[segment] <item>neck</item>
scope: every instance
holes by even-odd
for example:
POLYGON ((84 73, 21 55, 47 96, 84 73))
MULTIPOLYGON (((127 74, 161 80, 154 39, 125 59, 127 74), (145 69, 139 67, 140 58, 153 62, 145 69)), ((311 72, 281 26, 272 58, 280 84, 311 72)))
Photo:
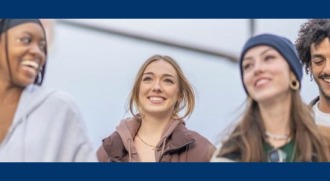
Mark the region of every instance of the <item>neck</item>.
POLYGON ((148 137, 153 137, 159 140, 161 137, 166 127, 171 121, 172 120, 170 116, 164 117, 154 116, 146 114, 146 115, 143 116, 142 119, 141 125, 139 129, 138 134, 148 137))
POLYGON ((0 104, 5 105, 9 104, 16 103, 18 102, 21 94, 23 90, 24 89, 15 86, 11 86, 2 82, 0 82, 0 104))
POLYGON ((291 101, 291 97, 281 99, 277 99, 271 103, 265 104, 259 104, 259 107, 261 115, 265 128, 265 129, 268 133, 280 135, 289 135, 290 133, 290 119, 291 101))
POLYGON ((328 98, 322 94, 320 94, 319 99, 320 97, 318 107, 320 111, 321 111, 325 113, 330 113, 330 97, 328 98))

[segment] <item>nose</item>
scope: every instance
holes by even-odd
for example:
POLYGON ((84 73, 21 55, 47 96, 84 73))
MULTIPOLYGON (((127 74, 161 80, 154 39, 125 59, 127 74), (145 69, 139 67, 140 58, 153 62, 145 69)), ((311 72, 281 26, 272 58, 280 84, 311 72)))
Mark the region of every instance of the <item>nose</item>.
POLYGON ((41 46, 36 43, 33 44, 31 44, 31 46, 29 50, 30 54, 32 54, 34 57, 39 59, 44 60, 45 56, 45 50, 40 47, 41 46))
POLYGON ((152 91, 157 92, 161 92, 162 90, 161 86, 159 81, 155 81, 155 83, 153 85, 152 91))
POLYGON ((257 75, 263 72, 264 70, 264 63, 263 65, 262 61, 256 61, 254 67, 254 74, 257 75))

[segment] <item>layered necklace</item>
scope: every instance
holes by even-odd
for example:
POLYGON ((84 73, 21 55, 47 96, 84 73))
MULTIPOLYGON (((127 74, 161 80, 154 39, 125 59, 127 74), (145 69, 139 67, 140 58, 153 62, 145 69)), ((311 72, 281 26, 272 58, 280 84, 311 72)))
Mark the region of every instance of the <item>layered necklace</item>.
POLYGON ((290 137, 290 135, 288 134, 274 134, 267 131, 265 132, 266 138, 271 139, 275 141, 288 141, 290 137))

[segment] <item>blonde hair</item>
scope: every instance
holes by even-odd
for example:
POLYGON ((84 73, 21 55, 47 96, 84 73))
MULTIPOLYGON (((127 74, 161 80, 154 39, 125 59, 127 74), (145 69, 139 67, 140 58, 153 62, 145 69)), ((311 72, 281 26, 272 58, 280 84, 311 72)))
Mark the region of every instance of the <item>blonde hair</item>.
POLYGON ((139 106, 139 101, 138 97, 139 93, 139 89, 144 71, 150 64, 156 61, 162 60, 170 64, 175 70, 178 76, 179 88, 179 94, 183 101, 179 101, 175 104, 174 109, 173 117, 177 119, 182 119, 187 117, 191 115, 194 109, 195 105, 195 94, 193 89, 191 85, 185 76, 182 70, 177 62, 172 58, 168 56, 154 55, 145 61, 143 65, 140 68, 136 76, 136 78, 132 89, 129 98, 129 109, 131 113, 135 116, 139 115, 137 114, 139 113, 135 113, 134 108, 139 106), (185 112, 182 117, 178 116, 178 113, 185 108, 185 112))

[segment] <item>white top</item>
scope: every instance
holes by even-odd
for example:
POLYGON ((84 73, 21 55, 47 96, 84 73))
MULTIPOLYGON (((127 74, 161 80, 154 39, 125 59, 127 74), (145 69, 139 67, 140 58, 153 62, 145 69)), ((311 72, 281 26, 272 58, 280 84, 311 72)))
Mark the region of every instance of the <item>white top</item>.
POLYGON ((324 126, 330 127, 330 115, 329 113, 325 113, 319 110, 318 106, 319 104, 319 103, 318 101, 315 105, 314 103, 313 109, 315 116, 315 118, 314 118, 316 122, 316 124, 324 126))

